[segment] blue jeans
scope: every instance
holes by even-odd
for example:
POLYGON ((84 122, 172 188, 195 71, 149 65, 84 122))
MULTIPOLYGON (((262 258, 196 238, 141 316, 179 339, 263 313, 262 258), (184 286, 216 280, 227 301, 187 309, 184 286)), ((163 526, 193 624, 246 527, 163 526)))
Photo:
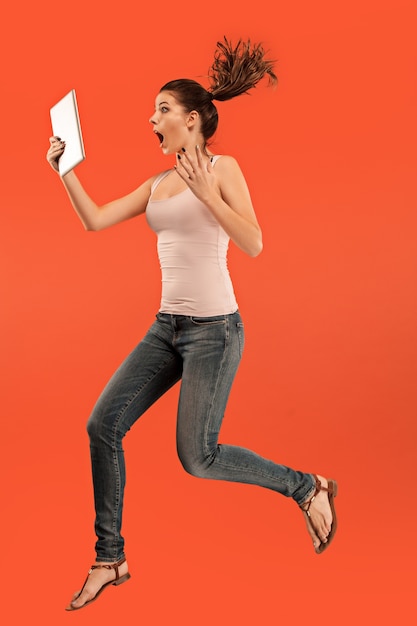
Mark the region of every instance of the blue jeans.
POLYGON ((204 318, 158 313, 156 320, 143 339, 118 369, 105 388, 96 405, 87 425, 90 441, 96 517, 95 528, 97 536, 96 551, 98 561, 112 562, 124 557, 124 542, 121 532, 123 500, 125 481, 125 467, 122 439, 134 423, 156 400, 181 379, 181 385, 177 421, 177 445, 178 455, 185 470, 194 476, 259 485, 293 498, 300 505, 314 492, 314 480, 312 476, 275 463, 241 447, 219 444, 218 437, 229 394, 242 354, 244 342, 244 332, 241 316, 237 313, 204 318))

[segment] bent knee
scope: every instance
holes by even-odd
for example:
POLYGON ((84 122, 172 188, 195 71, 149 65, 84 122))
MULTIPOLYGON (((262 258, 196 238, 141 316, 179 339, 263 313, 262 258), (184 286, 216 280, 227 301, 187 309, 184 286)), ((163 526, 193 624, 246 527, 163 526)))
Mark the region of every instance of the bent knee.
POLYGON ((99 436, 99 434, 101 430, 101 421, 96 417, 94 413, 89 417, 89 418, 87 422, 86 427, 87 432, 90 439, 94 439, 99 436))
POLYGON ((112 429, 109 421, 106 417, 105 413, 95 408, 91 414, 86 424, 86 428, 90 441, 95 441, 99 440, 103 438, 108 438, 111 434, 112 429))
POLYGON ((195 477, 204 478, 208 478, 210 473, 210 467, 214 459, 213 455, 207 456, 203 456, 199 457, 191 454, 178 451, 178 456, 184 470, 189 474, 195 477))

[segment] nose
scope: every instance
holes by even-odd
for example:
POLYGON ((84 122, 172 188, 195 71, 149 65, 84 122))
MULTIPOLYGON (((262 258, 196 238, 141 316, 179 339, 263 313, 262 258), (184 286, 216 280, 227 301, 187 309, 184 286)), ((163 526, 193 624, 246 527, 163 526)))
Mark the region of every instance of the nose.
POLYGON ((157 123, 156 119, 157 115, 156 117, 156 113, 155 111, 149 119, 149 122, 154 125, 157 123))

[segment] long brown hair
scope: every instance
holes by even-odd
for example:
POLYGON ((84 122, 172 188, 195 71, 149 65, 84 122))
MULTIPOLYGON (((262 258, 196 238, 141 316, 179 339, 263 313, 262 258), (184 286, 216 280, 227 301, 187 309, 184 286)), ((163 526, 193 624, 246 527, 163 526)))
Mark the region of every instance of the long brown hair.
POLYGON ((224 41, 217 42, 213 63, 209 70, 208 75, 210 86, 208 90, 196 81, 189 79, 179 79, 171 81, 162 86, 160 91, 169 91, 173 92, 178 102, 184 107, 187 112, 194 110, 199 113, 201 121, 201 131, 206 143, 214 134, 218 125, 218 112, 212 100, 225 101, 246 93, 255 86, 263 77, 268 76, 270 85, 274 85, 278 82, 274 70, 274 62, 265 58, 265 52, 261 43, 251 44, 250 40, 246 41, 239 40, 235 46, 224 37, 224 41))

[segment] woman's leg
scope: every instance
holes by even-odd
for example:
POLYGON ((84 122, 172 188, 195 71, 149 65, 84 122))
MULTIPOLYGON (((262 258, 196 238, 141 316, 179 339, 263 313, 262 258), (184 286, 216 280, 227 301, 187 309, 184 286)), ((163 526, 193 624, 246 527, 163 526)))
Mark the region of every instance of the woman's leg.
POLYGON ((123 557, 124 542, 120 533, 122 518, 123 498, 125 482, 125 465, 122 439, 139 417, 160 397, 181 378, 182 368, 181 360, 165 339, 163 329, 156 321, 144 338, 117 370, 105 388, 94 408, 86 428, 90 438, 90 445, 96 514, 95 526, 97 537, 96 549, 97 559, 103 562, 115 562, 123 557))
MULTIPOLYGON (((124 541, 121 533, 123 498, 125 483, 125 466, 122 439, 134 423, 154 402, 181 378, 182 364, 180 357, 170 346, 170 338, 164 327, 156 321, 143 339, 118 369, 105 388, 95 406, 87 426, 90 442, 96 516, 95 528, 97 536, 96 550, 97 556, 96 563, 103 564, 114 563, 124 558, 124 541)), ((91 572, 82 590, 82 594, 77 594, 71 605, 72 609, 79 608, 92 599, 103 585, 115 578, 115 570, 106 568, 98 568, 91 572)), ((120 576, 125 575, 128 569, 125 562, 120 568, 120 576)))
MULTIPOLYGON (((244 343, 243 327, 240 316, 236 314, 211 318, 197 318, 185 324, 176 347, 183 358, 183 373, 180 396, 177 427, 177 444, 179 457, 185 469, 194 476, 222 480, 246 483, 262 486, 292 498, 300 505, 308 501, 315 492, 315 481, 312 474, 300 472, 266 459, 245 448, 218 443, 219 432, 230 391, 240 360, 244 343)), ((322 504, 323 496, 317 496, 317 503, 310 508, 312 514, 317 504, 326 507, 327 521, 329 523, 329 505, 322 504)), ((309 532, 317 544, 317 539, 309 524, 309 532)), ((323 531, 322 535, 323 541, 328 533, 323 531)))
POLYGON ((314 489, 314 480, 312 476, 275 463, 260 456, 245 448, 218 443, 219 433, 231 387, 241 358, 244 338, 241 317, 237 314, 213 318, 195 318, 194 322, 184 334, 183 345, 176 345, 183 359, 183 373, 179 405, 177 431, 177 442, 179 457, 185 469, 193 475, 208 478, 254 484, 268 488, 295 499, 296 503, 302 503, 314 489))

